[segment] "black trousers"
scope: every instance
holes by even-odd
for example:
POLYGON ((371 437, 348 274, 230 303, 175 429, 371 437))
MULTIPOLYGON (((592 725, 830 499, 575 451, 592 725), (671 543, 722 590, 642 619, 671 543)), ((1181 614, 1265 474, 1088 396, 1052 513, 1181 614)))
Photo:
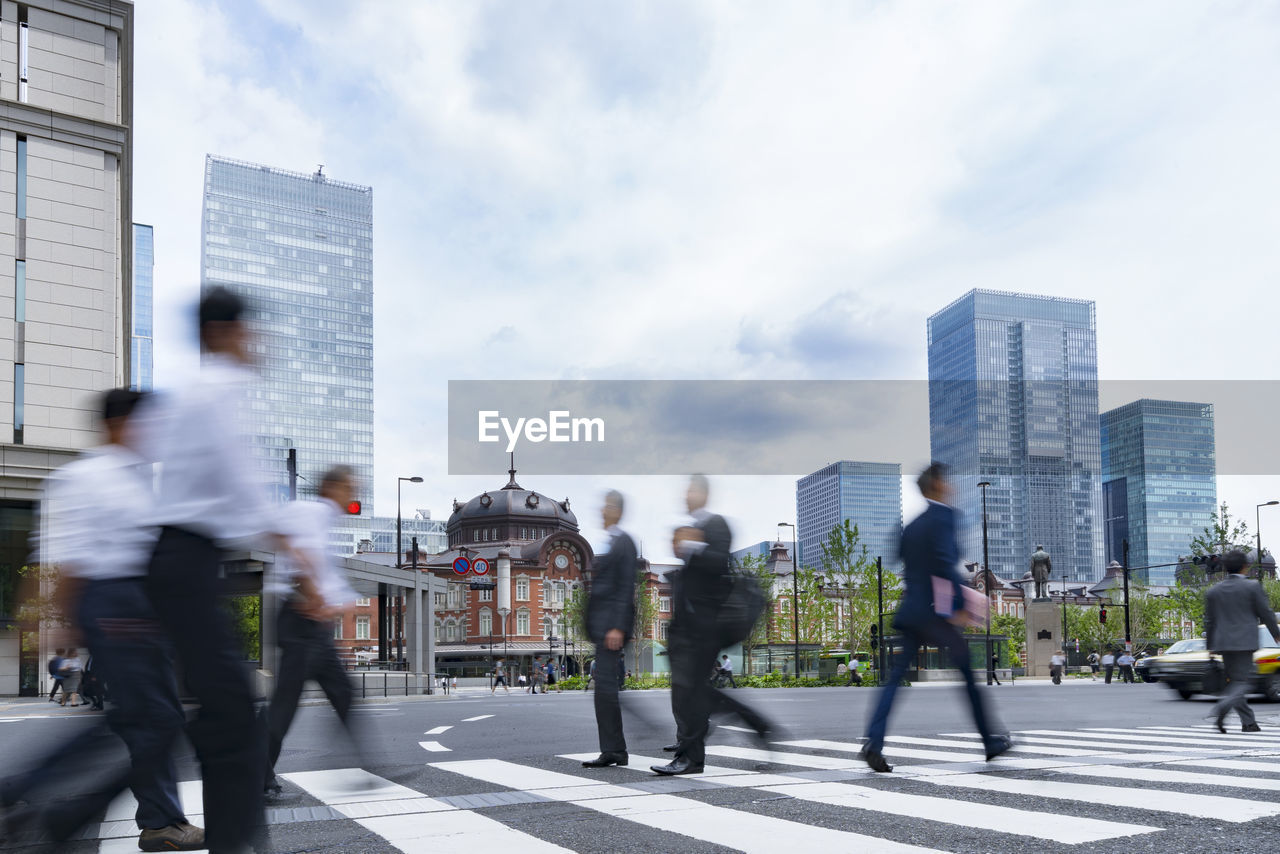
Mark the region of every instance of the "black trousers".
POLYGON ((268 786, 275 782, 274 767, 281 751, 283 741, 296 713, 304 685, 309 679, 317 682, 350 735, 353 691, 348 675, 342 666, 332 639, 332 625, 313 621, 299 614, 287 601, 280 611, 277 622, 277 642, 280 649, 280 659, 275 688, 267 716, 268 736, 268 751, 265 781, 268 786))
POLYGON ((223 553, 212 540, 188 531, 167 527, 162 530, 149 567, 149 590, 155 610, 183 665, 186 682, 201 706, 197 716, 187 729, 201 766, 207 848, 215 854, 260 843, 265 832, 261 781, 265 758, 265 741, 256 716, 252 691, 240 650, 224 607, 220 574, 223 553))
POLYGON ((685 757, 695 765, 705 763, 705 744, 711 714, 736 715, 755 730, 762 731, 769 727, 764 717, 711 685, 708 675, 715 665, 720 649, 718 640, 687 623, 672 625, 668 649, 672 671, 672 709, 676 721, 679 746, 676 755, 685 757))
POLYGON ((1134 683, 1134 678, 1133 667, 1130 665, 1122 665, 1120 668, 1122 678, 1125 683, 1134 683))
POLYGON ((601 753, 626 753, 627 749, 623 728, 619 696, 622 668, 618 665, 622 660, 623 652, 610 650, 602 644, 596 644, 596 685, 593 700, 601 753))
POLYGON ((1104 665, 1105 681, 1106 684, 1110 684, 1112 680, 1114 665, 1104 665))

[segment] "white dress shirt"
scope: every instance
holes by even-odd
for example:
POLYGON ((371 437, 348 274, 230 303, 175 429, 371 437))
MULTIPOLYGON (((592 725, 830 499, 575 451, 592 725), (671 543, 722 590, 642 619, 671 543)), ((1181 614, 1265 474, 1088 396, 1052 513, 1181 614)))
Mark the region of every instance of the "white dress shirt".
POLYGON ((224 547, 262 545, 263 534, 279 533, 275 511, 257 474, 238 413, 246 384, 255 377, 249 368, 224 355, 209 356, 196 379, 182 389, 166 395, 144 409, 141 425, 147 450, 159 467, 158 493, 153 521, 156 525, 178 527, 210 538, 224 547))
MULTIPOLYGON (((705 541, 682 540, 677 547, 677 557, 687 561, 691 557, 701 552, 707 545, 705 541)), ((700 527, 712 514, 704 507, 690 512, 690 523, 687 527, 700 527)))
MULTIPOLYGON (((316 588, 327 606, 340 607, 352 604, 358 597, 340 568, 328 544, 329 532, 344 513, 343 508, 325 497, 314 501, 291 502, 279 513, 280 532, 289 538, 294 547, 304 554, 314 568, 316 588)), ((278 553, 270 589, 286 596, 293 591, 297 569, 286 554, 278 553)))
POLYGON ((71 576, 88 580, 116 579, 145 575, 156 538, 156 530, 147 524, 152 512, 152 499, 145 462, 125 447, 118 445, 106 445, 89 451, 55 471, 45 482, 39 548, 41 564, 58 567, 71 576))

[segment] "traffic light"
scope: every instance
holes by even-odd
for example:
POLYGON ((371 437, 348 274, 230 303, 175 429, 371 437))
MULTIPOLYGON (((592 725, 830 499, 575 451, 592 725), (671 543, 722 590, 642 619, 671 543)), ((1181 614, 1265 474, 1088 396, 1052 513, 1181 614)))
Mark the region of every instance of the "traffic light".
POLYGON ((358 515, 361 513, 362 507, 360 500, 352 500, 346 507, 346 511, 348 515, 358 515))
POLYGON ((873 652, 878 650, 879 646, 879 626, 872 624, 870 631, 870 647, 873 652))
POLYGON ((1107 611, 1105 607, 1101 607, 1099 613, 1099 622, 1103 624, 1107 623, 1107 611))

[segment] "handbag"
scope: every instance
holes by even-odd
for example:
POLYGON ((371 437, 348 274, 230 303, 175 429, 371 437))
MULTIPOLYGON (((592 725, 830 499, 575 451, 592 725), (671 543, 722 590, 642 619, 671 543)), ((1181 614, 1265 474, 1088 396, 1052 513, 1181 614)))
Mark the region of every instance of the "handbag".
POLYGON ((766 607, 765 597, 758 579, 752 575, 734 570, 728 573, 729 594, 719 608, 716 618, 716 629, 721 648, 730 647, 746 639, 751 633, 766 607))
MULTIPOLYGON (((967 614, 967 619, 964 623, 965 626, 974 626, 984 622, 987 606, 985 596, 967 585, 960 584, 963 611, 967 614)), ((933 596, 935 613, 944 619, 950 620, 953 615, 954 583, 952 579, 932 576, 933 596)))

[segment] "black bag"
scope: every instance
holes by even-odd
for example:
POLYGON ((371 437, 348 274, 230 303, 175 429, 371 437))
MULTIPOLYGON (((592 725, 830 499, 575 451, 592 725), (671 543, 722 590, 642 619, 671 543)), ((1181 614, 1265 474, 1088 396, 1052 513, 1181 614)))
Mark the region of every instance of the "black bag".
POLYGON ((717 614, 717 629, 720 646, 724 648, 741 642, 749 636, 766 608, 766 599, 757 577, 736 570, 728 572, 729 592, 717 614))

